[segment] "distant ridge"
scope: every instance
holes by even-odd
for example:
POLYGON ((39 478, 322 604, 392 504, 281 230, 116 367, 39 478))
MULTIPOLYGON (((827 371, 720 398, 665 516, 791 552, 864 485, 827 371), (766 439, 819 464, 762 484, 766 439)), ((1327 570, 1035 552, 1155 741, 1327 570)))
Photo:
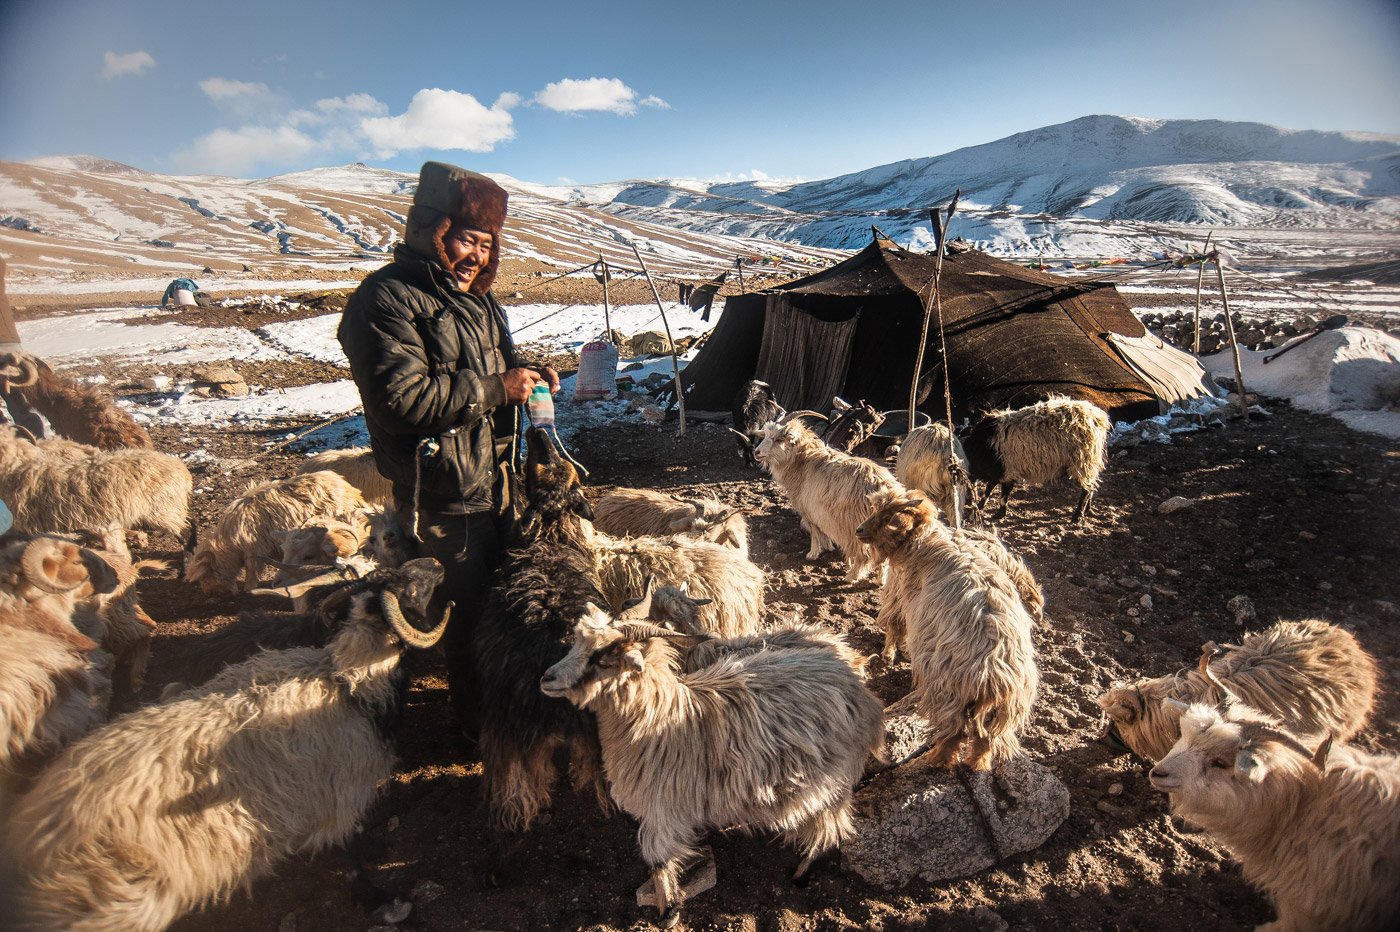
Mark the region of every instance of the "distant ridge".
POLYGON ((96 156, 79 154, 42 157, 30 160, 24 164, 47 168, 75 170, 103 174, 144 175, 149 173, 141 169, 116 161, 96 156))

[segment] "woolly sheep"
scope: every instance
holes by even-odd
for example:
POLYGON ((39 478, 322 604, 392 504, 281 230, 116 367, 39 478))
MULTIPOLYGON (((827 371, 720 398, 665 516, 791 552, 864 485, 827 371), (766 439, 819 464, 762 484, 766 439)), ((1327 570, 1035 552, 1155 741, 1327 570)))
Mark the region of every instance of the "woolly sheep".
POLYGON ((563 698, 596 714, 604 764, 613 800, 638 820, 641 855, 651 869, 657 907, 666 926, 679 920, 678 870, 708 830, 740 827, 778 831, 803 853, 793 879, 801 881, 814 859, 851 834, 852 789, 870 755, 883 756, 882 708, 842 655, 823 646, 734 653, 690 673, 677 672, 681 661, 670 631, 630 620, 647 614, 646 600, 620 617, 618 624, 593 605, 577 625, 569 654, 546 671, 538 686, 547 696, 563 698))
POLYGON ((614 537, 635 536, 667 536, 706 527, 713 521, 728 516, 730 510, 713 498, 684 499, 657 490, 620 488, 604 494, 593 503, 594 524, 597 529, 614 537))
POLYGON ((387 504, 393 501, 392 484, 379 472, 370 447, 355 447, 344 449, 327 451, 313 455, 297 468, 297 474, 306 474, 319 471, 331 471, 337 473, 358 489, 368 503, 379 505, 387 504))
POLYGON ((1003 518, 1017 482, 1034 488, 1068 476, 1082 491, 1072 519, 1077 524, 1089 510, 1107 459, 1107 438, 1112 426, 1103 410, 1088 402, 1057 396, 1024 408, 990 413, 970 431, 963 441, 972 479, 987 483, 978 508, 983 508, 997 483, 1001 487, 1002 501, 996 517, 1003 518))
POLYGON ((0 496, 15 517, 15 533, 42 533, 112 526, 160 531, 179 537, 188 523, 188 503, 193 484, 188 468, 174 457, 151 450, 129 449, 108 452, 66 441, 51 440, 34 443, 21 439, 14 428, 0 428, 0 496))
POLYGON ((1347 742, 1364 727, 1375 704, 1378 685, 1377 665, 1350 632, 1318 619, 1296 621, 1282 621, 1261 632, 1251 632, 1215 660, 1205 650, 1201 660, 1209 666, 1184 669, 1173 675, 1143 680, 1108 690, 1098 701, 1110 720, 1108 735, 1139 756, 1153 761, 1163 757, 1178 737, 1179 707, 1162 701, 1169 698, 1185 702, 1218 702, 1231 697, 1279 720, 1290 731, 1313 743, 1328 735, 1347 742), (1229 692, 1222 696, 1220 685, 1229 692))
POLYGON ((809 430, 795 421, 782 425, 769 423, 755 454, 783 489, 810 535, 809 559, 817 558, 828 539, 840 547, 847 561, 847 581, 857 581, 879 566, 882 560, 856 535, 856 530, 872 511, 872 499, 877 493, 896 491, 901 488, 887 469, 867 460, 829 448, 809 430))
POLYGON ((236 577, 242 571, 244 589, 257 587, 264 564, 276 559, 281 548, 275 532, 293 530, 320 520, 335 520, 350 524, 362 538, 366 533, 365 502, 358 490, 336 472, 319 471, 250 486, 243 494, 229 503, 211 531, 195 541, 192 552, 186 553, 186 578, 210 592, 234 590, 236 577))
POLYGON ((1277 921, 1257 928, 1276 930, 1391 930, 1400 911, 1400 757, 1370 754, 1348 747, 1331 748, 1327 739, 1314 751, 1258 713, 1238 705, 1224 715, 1204 704, 1194 704, 1180 714, 1181 737, 1149 774, 1153 787, 1170 795, 1174 813, 1204 828, 1241 863, 1245 879, 1262 888, 1276 907, 1277 921))
POLYGON ((2 830, 4 850, 15 867, 16 891, 5 916, 19 929, 122 930, 157 932, 194 908, 226 899, 231 892, 268 873, 285 857, 342 843, 353 831, 393 768, 392 726, 404 696, 399 661, 405 647, 430 647, 446 625, 446 617, 430 631, 422 630, 428 601, 443 574, 437 561, 419 560, 383 574, 348 602, 346 618, 326 647, 263 652, 170 702, 129 713, 68 748, 17 802, 2 830))
POLYGON ((879 613, 889 632, 894 624, 887 616, 896 615, 906 634, 913 676, 913 690, 920 713, 930 721, 932 736, 931 761, 942 767, 958 762, 963 741, 970 742, 964 758, 973 770, 987 769, 1019 752, 1019 733, 1026 725, 1039 683, 1031 634, 1034 623, 1008 575, 977 548, 959 542, 937 518, 930 501, 917 492, 889 501, 862 524, 857 534, 891 562, 894 586, 886 584, 879 613))

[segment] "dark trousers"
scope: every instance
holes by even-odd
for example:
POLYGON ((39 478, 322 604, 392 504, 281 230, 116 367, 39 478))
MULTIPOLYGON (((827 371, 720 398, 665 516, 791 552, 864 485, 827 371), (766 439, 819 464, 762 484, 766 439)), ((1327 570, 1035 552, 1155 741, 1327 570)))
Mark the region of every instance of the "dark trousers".
MULTIPOLYGON (((442 641, 446 659, 448 682, 454 715, 464 735, 474 741, 479 733, 480 717, 474 698, 474 666, 473 633, 477 620, 485 608, 493 575, 504 555, 509 518, 485 512, 462 515, 445 515, 420 510, 418 528, 418 555, 436 558, 444 566, 445 578, 435 594, 433 610, 435 614, 448 599, 455 603, 450 620, 442 641)), ((402 503, 399 511, 406 515, 412 506, 402 503)))

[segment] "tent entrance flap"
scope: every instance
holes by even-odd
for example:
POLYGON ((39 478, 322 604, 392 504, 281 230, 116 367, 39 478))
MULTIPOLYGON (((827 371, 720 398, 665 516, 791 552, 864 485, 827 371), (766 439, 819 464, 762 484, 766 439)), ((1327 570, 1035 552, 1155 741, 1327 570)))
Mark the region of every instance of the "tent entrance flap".
POLYGON ((840 394, 845 384, 860 313, 841 321, 824 321, 795 307, 787 294, 768 294, 761 345, 754 377, 772 385, 779 402, 788 410, 809 409, 824 411, 829 409, 833 396, 840 394))
POLYGON ((1151 386, 1164 407, 1217 394, 1212 380, 1196 357, 1170 346, 1151 334, 1140 337, 1132 337, 1107 332, 1104 337, 1129 367, 1151 386))

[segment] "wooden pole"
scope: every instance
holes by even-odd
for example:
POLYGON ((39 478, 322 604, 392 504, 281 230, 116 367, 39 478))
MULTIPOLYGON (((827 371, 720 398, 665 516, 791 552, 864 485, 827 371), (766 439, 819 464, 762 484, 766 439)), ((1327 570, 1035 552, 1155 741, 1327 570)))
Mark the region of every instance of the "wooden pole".
POLYGON ((608 266, 604 257, 600 254, 598 262, 600 268, 602 280, 606 335, 606 339, 609 344, 614 343, 610 321, 609 281, 610 275, 608 266))
POLYGON ((745 290, 745 286, 742 269, 742 257, 736 257, 735 266, 739 282, 741 292, 745 290))
POLYGON ((1238 404, 1241 418, 1248 420, 1248 407, 1246 399, 1246 388, 1243 378, 1239 348, 1229 307, 1223 267, 1216 252, 1215 261, 1219 286, 1225 315, 1227 332, 1231 347, 1238 397, 1238 404))
POLYGON ((684 393, 681 381, 675 344, 672 338, 667 317, 661 297, 635 242, 631 240, 630 245, 652 291, 657 304, 671 349, 675 393, 679 409, 679 435, 684 435, 686 423, 684 393))
MULTIPOLYGON (((1193 346, 1193 351, 1196 355, 1200 355, 1201 317, 1201 307, 1203 278, 1206 261, 1202 260, 1198 268, 1198 280, 1196 286, 1193 346)), ((1207 236, 1203 252, 1208 255, 1210 251, 1210 241, 1214 231, 1207 236)))

